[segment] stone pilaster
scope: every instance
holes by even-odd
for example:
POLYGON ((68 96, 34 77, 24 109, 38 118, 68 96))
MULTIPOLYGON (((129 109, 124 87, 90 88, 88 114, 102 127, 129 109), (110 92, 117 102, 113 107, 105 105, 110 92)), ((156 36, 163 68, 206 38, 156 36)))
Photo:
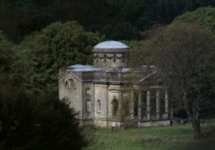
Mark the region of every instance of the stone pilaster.
POLYGON ((122 104, 123 96, 123 92, 121 91, 119 91, 119 121, 123 120, 122 119, 122 104))
POLYGON ((150 91, 147 91, 147 120, 150 120, 150 91))
POLYGON ((138 97, 138 119, 141 120, 142 120, 142 115, 141 108, 142 110, 141 106, 142 108, 142 102, 141 104, 142 99, 142 95, 141 90, 139 90, 138 97))
POLYGON ((160 92, 158 90, 156 93, 156 109, 157 119, 161 118, 160 117, 160 92))
POLYGON ((131 96, 131 100, 130 113, 130 119, 133 119, 134 117, 134 90, 132 88, 131 96))
POLYGON ((169 107, 168 95, 168 91, 166 90, 165 90, 165 117, 168 118, 168 114, 169 112, 168 113, 169 107))
POLYGON ((173 118, 173 102, 171 98, 168 99, 171 99, 169 101, 170 105, 169 103, 170 107, 170 118, 173 118))
POLYGON ((108 91, 108 86, 106 86, 106 112, 107 110, 106 114, 107 126, 108 128, 109 125, 109 98, 108 94, 109 96, 108 91))

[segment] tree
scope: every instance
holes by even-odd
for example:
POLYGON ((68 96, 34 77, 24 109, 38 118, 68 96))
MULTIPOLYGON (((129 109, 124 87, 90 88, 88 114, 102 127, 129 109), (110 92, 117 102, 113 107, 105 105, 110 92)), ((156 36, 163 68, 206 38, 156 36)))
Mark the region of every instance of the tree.
POLYGON ((64 103, 67 101, 60 101, 58 98, 57 93, 50 93, 42 95, 29 95, 23 92, 18 91, 13 88, 9 89, 3 85, 1 81, 0 102, 0 107, 1 133, 1 137, 0 142, 5 143, 3 147, 6 149, 29 150, 30 149, 34 150, 41 149, 41 150, 54 149, 58 150, 62 149, 66 150, 75 149, 80 150, 84 147, 88 145, 88 141, 86 140, 78 123, 75 118, 76 114, 73 109, 69 108, 68 104, 64 103))
POLYGON ((208 27, 215 35, 215 26, 214 28, 215 20, 215 8, 211 7, 202 7, 204 8, 199 8, 196 10, 191 12, 187 12, 175 18, 172 24, 182 23, 193 24, 197 24, 199 25, 208 27))
MULTIPOLYGON (((140 48, 140 41, 131 41, 121 40, 119 41, 127 45, 128 45, 129 49, 131 55, 129 55, 129 64, 128 64, 130 68, 130 64, 132 68, 132 64, 135 64, 131 61, 135 61, 135 58, 133 58, 132 59, 133 55, 132 55, 134 52, 139 50, 140 48)), ((134 54, 134 56, 134 57, 136 56, 134 54)))
POLYGON ((91 51, 94 45, 95 45, 100 41, 100 37, 98 33, 87 32, 83 30, 82 26, 76 22, 72 21, 64 23, 56 22, 51 24, 45 28, 40 31, 35 33, 31 36, 26 37, 24 41, 16 48, 17 56, 18 61, 13 65, 14 71, 14 78, 22 78, 24 89, 28 90, 41 91, 46 91, 52 89, 57 89, 57 83, 58 71, 60 67, 67 66, 75 64, 92 64, 92 56, 91 51))
POLYGON ((1 28, 11 40, 17 43, 20 43, 24 36, 31 34, 32 31, 38 31, 52 22, 57 21, 62 21, 63 23, 67 21, 77 21, 82 24, 87 31, 91 31, 93 32, 98 31, 101 33, 106 35, 107 39, 115 38, 118 40, 122 40, 120 34, 124 34, 122 32, 118 32, 117 29, 124 29, 123 24, 126 23, 132 36, 127 34, 123 39, 134 40, 140 38, 136 31, 143 31, 147 30, 152 26, 156 24, 162 24, 166 25, 172 22, 174 18, 188 11, 193 11, 200 7, 215 6, 214 0, 175 0, 122 0, 73 0, 37 0, 2 0, 0 3, 2 7, 0 22, 1 20, 1 28))
MULTIPOLYGON (((214 85, 215 81, 214 76, 214 62, 213 57, 215 52, 214 49, 214 37, 212 33, 208 30, 197 25, 178 24, 176 25, 170 25, 166 27, 159 28, 159 32, 149 39, 141 42, 142 48, 140 52, 137 56, 143 55, 147 53, 151 55, 148 63, 156 65, 159 69, 159 72, 164 82, 164 86, 168 86, 170 90, 174 95, 178 94, 179 98, 183 103, 183 107, 186 111, 189 120, 192 124, 194 129, 195 134, 195 138, 200 138, 201 134, 200 125, 200 119, 202 110, 205 109, 206 101, 214 101, 214 85)), ((141 63, 141 56, 139 60, 141 63)))
POLYGON ((113 33, 111 34, 109 38, 115 40, 131 40, 129 39, 138 40, 139 38, 138 32, 137 28, 128 23, 124 22, 120 22, 122 23, 118 23, 114 28, 113 30, 112 28, 113 33))
POLYGON ((5 73, 9 73, 10 69, 11 71, 11 67, 13 60, 13 54, 11 46, 12 48, 12 44, 7 40, 3 34, 3 33, 0 29, 0 70, 3 74, 3 72, 5 73))
POLYGON ((44 7, 38 4, 38 0, 37 2, 32 0, 9 0, 11 1, 6 0, 2 0, 0 3, 1 7, 1 16, 0 20, 1 22, 0 29, 3 30, 7 38, 15 43, 20 43, 24 38, 24 36, 31 34, 31 32, 40 30, 52 22, 57 21, 56 17, 51 14, 53 13, 48 12, 44 7))

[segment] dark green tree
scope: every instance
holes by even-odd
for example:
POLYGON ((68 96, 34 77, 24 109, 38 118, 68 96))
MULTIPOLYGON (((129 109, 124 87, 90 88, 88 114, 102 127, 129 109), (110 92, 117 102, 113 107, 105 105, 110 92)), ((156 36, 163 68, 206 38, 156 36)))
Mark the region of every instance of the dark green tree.
POLYGON ((173 22, 171 23, 173 24, 182 23, 193 24, 197 24, 199 25, 208 27, 215 35, 215 8, 213 7, 203 7, 191 12, 187 12, 175 18, 173 22))
POLYGON ((92 64, 92 55, 91 51, 94 45, 95 45, 100 41, 100 37, 98 33, 87 32, 83 30, 82 26, 76 22, 71 21, 65 23, 57 22, 53 23, 40 31, 35 33, 31 36, 26 37, 24 41, 16 48, 17 60, 13 67, 13 78, 18 81, 22 81, 21 85, 27 90, 40 91, 46 91, 52 89, 57 89, 57 83, 58 71, 60 67, 67 66, 75 64, 92 64))
POLYGON ((24 36, 31 34, 31 32, 35 31, 39 31, 46 26, 53 22, 57 21, 57 18, 51 13, 49 13, 45 6, 39 5, 38 1, 28 0, 29 1, 23 0, 19 0, 15 1, 13 0, 9 1, 5 0, 0 1, 1 10, 0 25, 0 29, 3 30, 6 35, 7 38, 13 42, 18 44, 19 43, 24 39, 24 36))
POLYGON ((131 24, 124 22, 120 22, 122 23, 118 23, 112 30, 112 33, 109 38, 115 40, 131 40, 129 39, 137 40, 139 39, 139 35, 138 30, 135 26, 132 26, 131 24))
POLYGON ((0 69, 3 74, 3 72, 5 73, 9 73, 11 71, 11 67, 12 63, 14 60, 13 58, 12 43, 11 43, 7 40, 3 34, 3 33, 0 29, 0 69))
POLYGON ((39 149, 44 150, 50 150, 54 149, 58 150, 62 149, 66 150, 75 149, 80 150, 89 144, 82 133, 82 130, 79 126, 79 124, 75 118, 76 114, 66 103, 66 101, 60 101, 58 98, 57 93, 51 93, 43 95, 29 95, 23 92, 20 92, 16 90, 9 90, 1 85, 0 98, 0 110, 1 128, 2 126, 1 135, 1 139, 4 149, 30 150, 29 149, 35 150, 39 149))
POLYGON ((215 1, 213 0, 150 0, 77 0, 50 0, 52 1, 44 0, 2 0, 0 3, 2 5, 1 18, 0 17, 1 24, 1 28, 11 40, 18 43, 22 40, 24 36, 31 34, 32 31, 37 31, 54 21, 60 21, 64 22, 73 20, 81 23, 87 31, 98 31, 102 34, 105 34, 107 39, 111 39, 113 36, 118 40, 122 40, 120 36, 121 32, 116 32, 120 35, 116 35, 114 27, 118 26, 117 29, 124 30, 123 26, 120 24, 126 23, 130 25, 129 31, 136 36, 129 36, 122 39, 127 39, 132 40, 139 39, 139 35, 136 34, 136 30, 142 32, 149 29, 152 26, 156 24, 162 24, 166 25, 172 22, 174 18, 188 11, 193 11, 201 7, 215 6, 215 1))
POLYGON ((140 41, 128 41, 123 40, 119 41, 126 44, 127 46, 128 44, 129 50, 129 65, 128 63, 129 67, 133 67, 132 66, 134 63, 136 59, 135 57, 136 57, 135 53, 139 51, 141 47, 140 45, 140 41))

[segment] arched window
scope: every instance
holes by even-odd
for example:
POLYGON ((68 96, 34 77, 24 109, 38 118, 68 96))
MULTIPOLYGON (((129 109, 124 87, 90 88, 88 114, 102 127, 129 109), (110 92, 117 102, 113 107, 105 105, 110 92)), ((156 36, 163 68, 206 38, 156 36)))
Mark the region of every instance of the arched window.
POLYGON ((99 100, 97 100, 97 112, 101 112, 101 101, 99 100))
POLYGON ((117 115, 118 107, 118 101, 115 97, 112 102, 112 108, 113 114, 112 112, 113 116, 115 116, 117 115))
POLYGON ((68 86, 68 88, 73 88, 74 86, 74 80, 73 79, 69 79, 67 82, 68 86))

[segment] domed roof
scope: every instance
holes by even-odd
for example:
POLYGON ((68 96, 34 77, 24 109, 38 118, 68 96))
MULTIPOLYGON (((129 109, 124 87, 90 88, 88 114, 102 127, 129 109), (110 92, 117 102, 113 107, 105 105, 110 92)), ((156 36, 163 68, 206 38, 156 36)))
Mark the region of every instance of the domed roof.
POLYGON ((95 46, 94 45, 93 52, 123 52, 128 51, 129 47, 123 43, 122 42, 110 40, 111 41, 105 41, 100 43, 95 46))

